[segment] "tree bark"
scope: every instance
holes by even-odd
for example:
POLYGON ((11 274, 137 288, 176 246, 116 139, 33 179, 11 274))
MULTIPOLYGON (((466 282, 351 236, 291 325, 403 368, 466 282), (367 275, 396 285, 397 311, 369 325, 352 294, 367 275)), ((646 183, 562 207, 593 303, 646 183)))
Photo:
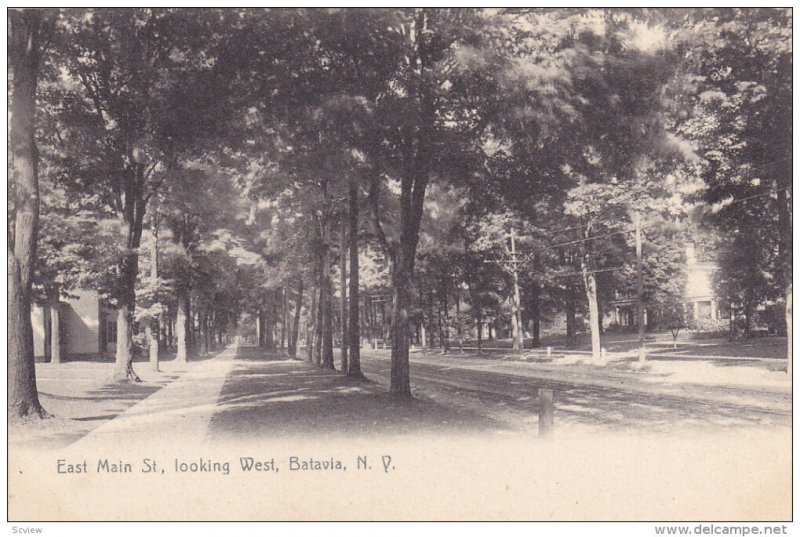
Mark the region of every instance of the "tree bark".
POLYGON ((166 331, 166 346, 171 352, 175 346, 174 341, 174 329, 175 319, 173 316, 173 312, 170 312, 169 316, 168 316, 165 329, 166 331))
POLYGON ((449 333, 450 329, 449 322, 449 312, 448 289, 448 279, 447 277, 442 280, 442 297, 443 301, 442 305, 443 309, 442 321, 443 327, 442 335, 443 337, 442 344, 444 352, 447 353, 450 351, 449 340, 449 333))
POLYGON ((209 351, 208 326, 208 317, 207 312, 204 311, 200 316, 200 327, 201 349, 201 354, 207 355, 209 351))
POLYGON ((264 336, 263 332, 264 330, 263 326, 264 322, 263 315, 261 308, 259 307, 256 312, 256 344, 258 348, 263 348, 264 342, 264 336))
POLYGON ((314 283, 313 290, 311 296, 311 302, 306 325, 306 341, 307 361, 311 364, 314 360, 314 342, 316 331, 316 321, 317 313, 318 279, 316 274, 312 274, 312 279, 314 283))
POLYGON ((263 327, 264 337, 264 348, 269 352, 275 352, 275 341, 274 337, 275 325, 275 305, 275 292, 273 291, 268 294, 268 300, 264 307, 264 323, 263 327))
POLYGON ((428 15, 426 11, 420 10, 415 13, 414 31, 409 34, 409 51, 414 71, 411 84, 413 97, 419 108, 419 122, 415 129, 406 129, 405 142, 402 147, 403 157, 402 161, 403 171, 400 182, 400 197, 399 242, 392 257, 392 280, 393 294, 391 331, 392 339, 390 392, 393 396, 411 399, 409 355, 409 308, 411 304, 411 287, 426 188, 428 184, 436 117, 435 103, 431 94, 426 73, 428 59, 422 37, 428 25, 428 15))
POLYGON ((360 328, 360 292, 359 287, 360 283, 359 262, 359 209, 358 198, 359 186, 357 177, 351 173, 348 184, 348 201, 349 205, 348 218, 348 238, 350 262, 349 271, 349 292, 350 296, 348 332, 349 342, 349 360, 347 374, 350 377, 362 378, 363 374, 361 369, 360 358, 361 333, 360 328))
POLYGON ((289 353, 292 358, 296 358, 297 352, 297 346, 299 331, 299 326, 301 314, 303 299, 304 282, 302 276, 298 276, 298 284, 296 302, 293 325, 290 331, 288 345, 289 349, 289 353))
POLYGON ((790 280, 786 289, 785 304, 785 311, 787 327, 787 372, 791 379, 792 369, 792 282, 790 280))
POLYGON ((588 269, 585 259, 582 258, 581 267, 586 293, 589 305, 590 328, 592 356, 594 360, 599 360, 601 356, 600 351, 599 317, 598 308, 596 278, 595 273, 588 269))
POLYGON ((49 303, 50 323, 50 357, 51 363, 58 364, 62 362, 63 356, 63 344, 61 339, 59 290, 57 286, 52 287, 48 299, 49 303))
POLYGON ((787 338, 787 372, 791 377, 792 369, 792 300, 793 280, 792 267, 793 263, 792 240, 792 220, 789 194, 787 189, 791 186, 791 161, 789 161, 786 173, 779 173, 776 183, 777 191, 779 238, 779 260, 781 267, 782 282, 784 289, 785 311, 787 338))
POLYGON ((324 301, 325 293, 323 281, 323 258, 320 252, 319 261, 319 271, 318 275, 319 283, 317 287, 316 316, 315 319, 315 334, 314 363, 320 367, 322 360, 323 323, 324 301))
POLYGON ((460 295, 461 286, 460 281, 456 288, 456 310, 457 332, 459 351, 461 353, 463 353, 463 327, 461 315, 460 300, 461 302, 460 295))
POLYGON ((348 373, 348 344, 349 338, 348 334, 347 281, 347 223, 346 219, 342 218, 340 234, 340 241, 339 254, 340 264, 340 291, 341 295, 340 326, 341 338, 340 361, 340 368, 343 373, 348 373))
POLYGON ((38 154, 35 142, 36 102, 43 12, 33 9, 9 12, 9 59, 13 75, 9 126, 11 169, 12 176, 13 230, 10 225, 7 231, 8 289, 8 417, 34 416, 42 418, 48 415, 40 404, 36 382, 32 323, 31 319, 32 285, 36 255, 39 213, 38 154))
POLYGON ((113 379, 120 381, 140 381, 133 369, 132 341, 134 316, 136 301, 135 290, 138 272, 138 251, 140 247, 145 209, 145 200, 143 195, 144 181, 144 165, 133 156, 131 156, 132 166, 124 171, 121 178, 124 195, 122 202, 122 218, 127 231, 125 250, 118 265, 117 298, 119 312, 117 318, 118 334, 115 365, 113 379))
POLYGON ((191 330, 190 321, 190 295, 188 290, 183 287, 179 287, 177 293, 177 315, 175 328, 177 340, 177 348, 176 361, 186 363, 190 357, 191 351, 189 337, 189 331, 191 330))
POLYGON ((331 231, 327 185, 327 181, 324 181, 324 190, 325 207, 323 211, 322 232, 323 245, 322 256, 322 281, 320 294, 322 309, 322 346, 321 367, 334 370, 333 341, 333 313, 330 251, 331 243, 331 231))
POLYGON ((287 309, 287 292, 285 286, 281 288, 281 319, 280 342, 280 348, 283 353, 287 350, 286 344, 287 342, 287 316, 288 318, 287 309))
POLYGON ((541 313, 541 289, 539 283, 534 283, 532 288, 533 294, 531 305, 532 327, 532 334, 533 340, 532 344, 534 348, 539 348, 541 345, 540 333, 541 313))
POLYGON ((157 327, 154 329, 152 322, 146 322, 145 325, 146 336, 149 344, 149 360, 151 367, 154 371, 159 371, 159 348, 157 335, 157 327))
POLYGON ((393 272, 393 294, 392 337, 390 386, 390 393, 395 396, 407 398, 411 398, 409 355, 409 339, 408 323, 410 300, 411 275, 414 264, 407 259, 398 259, 393 272))
POLYGON ((478 353, 480 356, 483 352, 482 341, 482 329, 483 325, 482 318, 482 312, 479 304, 476 313, 477 337, 477 347, 478 353))
POLYGON ((576 311, 574 292, 574 290, 571 286, 567 288, 568 295, 565 303, 566 325, 566 342, 565 347, 569 349, 573 348, 577 345, 576 325, 576 321, 575 317, 576 311))

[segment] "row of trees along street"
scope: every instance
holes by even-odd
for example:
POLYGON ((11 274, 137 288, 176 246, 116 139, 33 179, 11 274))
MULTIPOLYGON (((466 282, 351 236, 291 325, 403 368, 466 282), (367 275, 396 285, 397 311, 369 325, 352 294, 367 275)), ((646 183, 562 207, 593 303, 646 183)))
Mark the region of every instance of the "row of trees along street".
POLYGON ((567 344, 574 344, 579 320, 587 311, 594 355, 599 354, 600 315, 616 294, 640 297, 652 322, 668 326, 682 313, 686 242, 696 242, 718 262, 717 294, 741 314, 747 332, 760 312, 772 311, 779 331, 791 331, 791 11, 787 9, 33 9, 9 11, 10 170, 8 211, 9 413, 15 416, 45 416, 37 395, 30 310, 34 301, 56 301, 78 288, 97 289, 118 312, 115 379, 135 381, 134 353, 149 352, 153 363, 168 350, 184 361, 210 350, 246 325, 257 325, 259 344, 359 377, 361 336, 391 345, 391 394, 411 397, 410 343, 456 349, 489 330, 497 334, 511 327, 518 348, 525 329, 539 345, 541 320, 550 313, 567 312, 567 344), (641 253, 637 279, 637 236, 641 253))

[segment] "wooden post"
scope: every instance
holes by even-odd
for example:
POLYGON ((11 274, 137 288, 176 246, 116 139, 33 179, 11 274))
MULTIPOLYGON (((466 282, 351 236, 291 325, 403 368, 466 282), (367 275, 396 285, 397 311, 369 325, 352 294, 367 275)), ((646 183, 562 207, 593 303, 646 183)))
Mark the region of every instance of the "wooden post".
POLYGON ((554 391, 551 389, 538 389, 538 416, 539 424, 538 428, 540 437, 550 437, 552 434, 554 426, 554 391))

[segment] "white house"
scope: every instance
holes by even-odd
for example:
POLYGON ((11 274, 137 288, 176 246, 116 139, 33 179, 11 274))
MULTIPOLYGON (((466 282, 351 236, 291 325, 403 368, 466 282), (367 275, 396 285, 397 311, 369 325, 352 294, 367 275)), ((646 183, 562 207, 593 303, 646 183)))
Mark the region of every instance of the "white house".
POLYGON ((69 292, 74 298, 59 301, 55 307, 50 304, 35 304, 31 311, 34 339, 34 354, 37 359, 48 362, 52 355, 51 348, 59 343, 61 351, 61 359, 87 357, 111 357, 115 351, 117 311, 104 305, 96 291, 80 289, 69 292), (58 337, 54 337, 53 326, 58 326, 58 337))

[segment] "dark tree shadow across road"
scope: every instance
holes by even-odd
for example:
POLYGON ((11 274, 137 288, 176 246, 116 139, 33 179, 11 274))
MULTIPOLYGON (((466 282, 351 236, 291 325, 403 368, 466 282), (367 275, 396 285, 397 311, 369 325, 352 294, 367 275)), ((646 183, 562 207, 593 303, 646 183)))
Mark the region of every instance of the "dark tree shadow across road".
POLYGON ((384 388, 373 382, 350 379, 338 372, 321 369, 311 364, 275 355, 263 355, 257 349, 241 348, 234 368, 223 386, 215 414, 212 418, 207 439, 211 441, 237 439, 291 436, 335 437, 342 436, 382 436, 396 434, 453 434, 506 429, 505 425, 477 413, 443 406, 430 400, 398 400, 390 396, 384 388))

